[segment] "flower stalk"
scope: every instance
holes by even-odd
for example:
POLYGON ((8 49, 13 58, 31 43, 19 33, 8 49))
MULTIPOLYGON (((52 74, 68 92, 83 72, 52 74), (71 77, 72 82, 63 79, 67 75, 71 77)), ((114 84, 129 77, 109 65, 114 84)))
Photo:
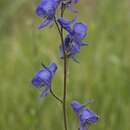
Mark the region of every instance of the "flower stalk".
MULTIPOLYGON (((49 91, 53 97, 61 104, 63 108, 63 112, 64 130, 68 130, 68 126, 67 107, 67 72, 68 60, 71 59, 76 62, 79 63, 76 57, 76 54, 80 52, 80 48, 83 46, 89 45, 85 42, 83 42, 83 40, 87 35, 87 31, 88 29, 86 24, 81 22, 77 22, 77 16, 72 19, 73 20, 68 20, 64 18, 64 13, 66 9, 68 9, 73 12, 75 13, 79 12, 73 6, 79 2, 79 0, 42 0, 39 4, 36 9, 36 14, 43 19, 42 23, 38 26, 39 29, 43 29, 47 26, 51 26, 54 22, 56 26, 60 37, 61 43, 59 46, 60 56, 60 57, 63 61, 63 67, 64 71, 63 76, 63 95, 62 99, 58 97, 52 89, 52 80, 58 67, 56 63, 52 63, 47 66, 41 63, 42 67, 42 68, 36 72, 36 73, 32 79, 32 83, 34 87, 42 91, 40 97, 45 97, 48 95, 49 91), (60 9, 60 17, 56 14, 56 10, 60 9), (64 30, 67 32, 67 36, 66 34, 64 38, 64 30)), ((79 119, 80 127, 76 129, 79 130, 86 130, 90 124, 94 124, 98 121, 98 117, 94 112, 84 106, 88 103, 82 104, 81 104, 77 101, 72 101, 71 106, 73 110, 76 114, 78 119, 79 119)))
POLYGON ((55 94, 51 88, 50 91, 50 92, 55 99, 61 103, 63 103, 63 101, 57 96, 55 94))
MULTIPOLYGON (((64 129, 67 130, 67 116, 66 105, 67 91, 67 58, 65 50, 64 41, 63 31, 63 27, 61 27, 61 39, 63 51, 64 56, 63 60, 64 64, 64 81, 63 96, 63 109, 64 123, 64 129)), ((64 5, 62 1, 61 12, 61 17, 63 17, 64 13, 64 8, 65 10, 64 5)))

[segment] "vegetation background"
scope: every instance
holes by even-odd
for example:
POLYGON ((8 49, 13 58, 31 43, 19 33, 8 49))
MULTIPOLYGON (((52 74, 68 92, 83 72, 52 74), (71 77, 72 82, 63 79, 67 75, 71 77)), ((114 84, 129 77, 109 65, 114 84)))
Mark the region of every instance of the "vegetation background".
MULTIPOLYGON (((59 38, 55 26, 38 31, 37 26, 41 21, 41 19, 35 15, 35 10, 36 6, 39 2, 39 0, 0 0, 0 130, 62 130, 63 123, 62 108, 52 96, 50 95, 40 102, 36 101, 39 93, 31 84, 31 80, 34 74, 40 67, 41 62, 48 64, 52 61, 54 61, 60 66, 53 81, 53 88, 58 95, 61 96, 63 83, 63 74, 62 61, 59 57, 59 52, 58 48, 59 42, 59 38)), ((96 100, 93 104, 89 104, 88 107, 91 108, 100 115, 100 119, 98 123, 90 128, 90 130, 130 130, 130 62, 130 0, 81 0, 77 7, 80 11, 78 20, 86 22, 89 28, 88 33, 88 37, 84 40, 89 42, 89 46, 82 48, 81 53, 77 56, 81 64, 77 64, 72 61, 70 63, 68 89, 68 104, 75 98, 76 99, 83 103, 88 99, 92 99, 96 100)), ((78 123, 75 115, 69 105, 68 106, 69 126, 69 130, 76 130, 78 123)), ((68 11, 66 15, 68 19, 72 18, 74 15, 68 11)))

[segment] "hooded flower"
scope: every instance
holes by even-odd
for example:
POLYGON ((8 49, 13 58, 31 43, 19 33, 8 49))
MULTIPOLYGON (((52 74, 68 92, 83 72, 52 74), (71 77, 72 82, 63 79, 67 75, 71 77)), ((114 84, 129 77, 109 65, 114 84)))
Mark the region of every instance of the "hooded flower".
POLYGON ((75 21, 76 23, 77 18, 78 17, 76 17, 69 21, 63 18, 63 17, 59 17, 61 18, 58 18, 57 22, 58 20, 58 22, 61 26, 62 27, 69 33, 71 34, 73 30, 72 31, 71 26, 75 21))
POLYGON ((60 0, 41 0, 40 4, 37 6, 36 11, 37 16, 39 16, 45 18, 45 20, 43 20, 43 22, 37 27, 40 29, 41 29, 47 26, 47 25, 51 25, 53 22, 54 17, 56 12, 56 8, 57 10, 59 3, 60 5, 60 0))
POLYGON ((80 130, 86 130, 86 128, 87 128, 89 124, 93 124, 97 122, 98 118, 99 118, 94 112, 87 108, 85 108, 85 104, 80 104, 79 102, 75 101, 74 100, 71 104, 71 106, 79 119, 80 123, 80 130))
MULTIPOLYGON (((59 24, 68 32, 68 34, 65 38, 64 42, 65 50, 67 54, 67 56, 71 58, 75 61, 77 62, 76 57, 75 59, 75 55, 79 52, 80 52, 80 47, 83 46, 88 45, 85 43, 81 41, 86 37, 87 33, 87 25, 83 23, 75 23, 73 26, 73 28, 71 28, 71 25, 75 22, 77 18, 76 17, 72 20, 70 21, 64 20, 66 19, 60 18, 58 20, 59 24)), ((64 52, 63 54, 63 48, 61 44, 60 47, 60 52, 62 59, 64 55, 63 56, 64 52)))
POLYGON ((74 8, 74 5, 78 3, 80 0, 64 0, 63 2, 66 7, 71 11, 75 13, 79 12, 74 8))
POLYGON ((50 64, 48 67, 42 66, 45 68, 43 68, 36 73, 32 80, 32 83, 35 87, 41 89, 39 88, 43 88, 43 90, 41 94, 41 98, 43 96, 47 96, 49 91, 51 88, 51 82, 54 75, 57 69, 57 65, 54 63, 50 64))
MULTIPOLYGON (((65 52, 66 52, 68 58, 72 58, 75 62, 79 62, 78 61, 75 57, 76 53, 80 52, 80 46, 74 42, 71 41, 71 39, 70 35, 67 35, 64 41, 65 52)), ((60 48, 60 55, 62 59, 64 56, 64 52, 62 44, 61 44, 59 48, 60 48)))

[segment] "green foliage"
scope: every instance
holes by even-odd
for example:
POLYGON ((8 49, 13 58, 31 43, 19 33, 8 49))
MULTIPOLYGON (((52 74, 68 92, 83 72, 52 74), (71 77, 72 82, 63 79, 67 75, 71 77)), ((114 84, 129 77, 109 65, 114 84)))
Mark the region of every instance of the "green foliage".
MULTIPOLYGON (((21 0, 17 1, 1 0, 0 3, 0 58, 1 56, 0 65, 0 84, 0 130, 62 130, 62 108, 52 96, 50 95, 40 102, 36 101, 39 94, 32 86, 30 81, 35 72, 39 69, 41 62, 48 64, 52 61, 58 62, 59 66, 58 71, 54 80, 53 81, 53 88, 58 95, 61 96, 63 81, 62 75, 63 73, 62 62, 59 58, 58 48, 59 42, 59 38, 56 32, 55 27, 49 28, 43 31, 37 29, 38 22, 40 24, 40 19, 35 16, 35 7, 37 2, 21 0)), ((129 38, 130 34, 130 29, 129 0, 120 1, 122 0, 82 0, 78 7, 81 10, 79 20, 84 20, 88 25, 89 29, 87 41, 89 41, 89 46, 82 49, 81 53, 78 56, 81 64, 76 64, 71 61, 70 62, 68 89, 68 105, 74 96, 78 101, 84 102, 88 99, 94 99, 95 103, 88 105, 101 116, 97 125, 91 127, 90 129, 101 130, 129 130, 130 128, 129 118, 130 108, 130 100, 129 96, 130 88, 130 54, 129 56, 130 42, 129 38)), ((78 124, 74 114, 70 108, 68 112, 69 120, 70 130, 75 130, 78 124)))

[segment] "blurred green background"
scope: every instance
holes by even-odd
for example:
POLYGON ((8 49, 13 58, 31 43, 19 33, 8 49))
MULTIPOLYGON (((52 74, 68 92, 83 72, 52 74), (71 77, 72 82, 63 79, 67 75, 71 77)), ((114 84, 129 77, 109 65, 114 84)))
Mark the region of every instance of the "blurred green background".
MULTIPOLYGON (((63 130, 63 123, 62 108, 52 96, 50 95, 42 101, 37 100, 39 93, 31 84, 31 80, 34 74, 40 67, 41 62, 48 64, 53 61, 57 63, 59 67, 53 82, 53 88, 57 94, 57 95, 62 96, 63 84, 63 66, 62 61, 59 57, 59 52, 58 48, 60 41, 55 26, 38 31, 37 26, 41 21, 41 19, 35 15, 35 8, 39 1, 40 0, 0 0, 0 130, 63 130)), ((88 37, 84 40, 89 42, 89 46, 81 48, 81 53, 77 55, 77 56, 80 61, 80 65, 70 61, 68 89, 68 106, 69 126, 69 130, 76 130, 78 123, 75 115, 71 109, 69 104, 74 99, 76 99, 83 103, 88 99, 92 99, 96 100, 93 104, 89 104, 88 107, 91 108, 100 115, 100 119, 98 123, 90 128, 90 130, 130 130, 130 75, 130 0, 82 0, 77 6, 80 11, 78 21, 83 21, 87 23, 89 28, 88 33, 88 37)), ((73 17, 73 13, 65 12, 68 19, 73 17)))

